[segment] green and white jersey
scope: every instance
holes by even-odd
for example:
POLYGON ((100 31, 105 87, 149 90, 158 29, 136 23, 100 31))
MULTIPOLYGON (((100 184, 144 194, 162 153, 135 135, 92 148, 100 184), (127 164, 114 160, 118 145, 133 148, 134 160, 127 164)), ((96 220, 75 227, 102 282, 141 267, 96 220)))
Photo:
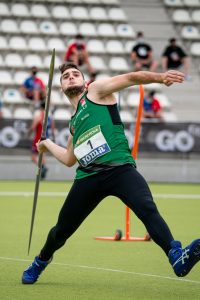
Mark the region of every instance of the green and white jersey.
POLYGON ((70 124, 70 131, 73 136, 74 153, 79 163, 76 173, 76 179, 80 179, 97 173, 103 170, 111 169, 111 168, 129 163, 135 166, 135 162, 131 154, 127 139, 124 132, 124 127, 121 121, 118 109, 117 108, 117 104, 111 105, 103 105, 94 103, 87 98, 87 91, 79 101, 75 114, 72 116, 70 124))

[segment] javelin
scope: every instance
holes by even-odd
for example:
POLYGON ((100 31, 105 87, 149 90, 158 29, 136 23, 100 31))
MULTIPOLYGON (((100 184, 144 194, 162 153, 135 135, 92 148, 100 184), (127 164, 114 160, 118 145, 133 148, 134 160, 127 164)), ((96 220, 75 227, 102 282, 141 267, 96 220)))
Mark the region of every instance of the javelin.
MULTIPOLYGON (((54 71, 55 53, 55 49, 53 49, 52 54, 49 71, 49 75, 47 89, 47 94, 45 102, 45 107, 43 123, 42 127, 41 140, 47 139, 46 138, 46 133, 48 117, 50 101, 51 92, 53 76, 54 71)), ((43 153, 41 151, 39 154, 37 167, 37 173, 36 177, 34 194, 32 212, 31 222, 29 238, 28 251, 28 255, 29 253, 31 244, 33 228, 34 224, 35 215, 37 203, 38 194, 40 181, 41 172, 42 164, 43 153)))

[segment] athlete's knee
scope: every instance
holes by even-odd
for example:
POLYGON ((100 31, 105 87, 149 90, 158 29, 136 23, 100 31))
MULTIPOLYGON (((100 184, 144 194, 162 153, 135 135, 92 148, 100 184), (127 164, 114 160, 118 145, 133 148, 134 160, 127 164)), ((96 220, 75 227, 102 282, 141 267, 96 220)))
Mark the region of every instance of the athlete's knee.
POLYGON ((139 208, 137 214, 140 219, 147 218, 153 214, 158 213, 158 212, 155 202, 151 199, 153 198, 146 198, 145 201, 144 200, 142 204, 139 208))

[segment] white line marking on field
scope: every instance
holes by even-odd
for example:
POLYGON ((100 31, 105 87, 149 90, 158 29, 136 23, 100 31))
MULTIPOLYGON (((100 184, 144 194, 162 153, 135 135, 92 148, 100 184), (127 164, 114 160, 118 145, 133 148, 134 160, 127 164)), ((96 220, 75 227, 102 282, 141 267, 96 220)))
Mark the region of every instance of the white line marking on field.
POLYGON ((162 193, 164 194, 153 194, 153 197, 156 198, 171 199, 195 199, 200 200, 200 194, 166 194, 162 193))
MULTIPOLYGON (((31 197, 35 194, 32 192, 25 192, 21 191, 13 192, 2 191, 1 193, 0 191, 0 196, 6 196, 4 197, 15 196, 31 197)), ((65 196, 69 193, 67 192, 39 192, 39 196, 40 195, 44 197, 56 197, 54 196, 61 197, 65 196)))
MULTIPOLYGON (((155 198, 168 199, 193 199, 200 200, 200 194, 166 194, 162 193, 164 194, 153 194, 154 199, 155 198)), ((0 193, 0 197, 20 196, 25 197, 33 197, 34 193, 32 192, 28 192, 18 191, 14 192, 2 191, 0 193)), ((66 197, 68 193, 67 191, 65 192, 39 192, 39 195, 43 197, 66 197)))
MULTIPOLYGON (((107 272, 111 272, 127 274, 131 275, 147 277, 151 277, 163 279, 178 281, 190 283, 200 284, 200 281, 187 279, 180 278, 167 276, 158 275, 152 274, 135 272, 117 269, 105 268, 92 266, 80 265, 76 265, 64 263, 60 263, 52 262, 51 265, 57 265, 63 267, 81 268, 86 269, 90 269, 107 272)), ((28 262, 29 264, 33 260, 15 258, 5 257, 0 257, 0 259, 5 261, 7 260, 11 261, 24 262, 28 262)))

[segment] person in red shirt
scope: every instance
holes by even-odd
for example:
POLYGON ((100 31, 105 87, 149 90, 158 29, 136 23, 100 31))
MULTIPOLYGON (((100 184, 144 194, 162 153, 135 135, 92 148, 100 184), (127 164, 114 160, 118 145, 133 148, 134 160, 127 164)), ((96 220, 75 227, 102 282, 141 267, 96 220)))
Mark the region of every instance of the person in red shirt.
POLYGON ((157 118, 162 120, 163 119, 162 114, 162 108, 158 99, 156 98, 155 97, 155 91, 150 91, 149 94, 144 97, 143 108, 143 117, 146 118, 157 118))
MULTIPOLYGON (((44 117, 45 101, 41 101, 40 104, 40 108, 37 110, 36 111, 31 125, 28 131, 28 133, 34 132, 34 136, 31 149, 32 153, 31 157, 32 161, 36 164, 38 163, 38 154, 37 147, 36 145, 41 138, 42 128, 44 117)), ((55 139, 55 132, 54 134, 55 128, 55 124, 53 119, 49 116, 48 118, 47 125, 46 137, 50 137, 50 132, 52 137, 54 141, 55 139)), ((46 159, 44 154, 43 153, 43 158, 41 174, 41 178, 44 179, 48 170, 46 166, 46 159)))
POLYGON ((87 70, 90 76, 90 82, 94 81, 97 73, 91 64, 89 58, 89 56, 86 45, 81 34, 77 34, 73 43, 69 44, 69 45, 65 54, 64 59, 65 62, 73 63, 79 67, 86 65, 87 66, 87 70))

